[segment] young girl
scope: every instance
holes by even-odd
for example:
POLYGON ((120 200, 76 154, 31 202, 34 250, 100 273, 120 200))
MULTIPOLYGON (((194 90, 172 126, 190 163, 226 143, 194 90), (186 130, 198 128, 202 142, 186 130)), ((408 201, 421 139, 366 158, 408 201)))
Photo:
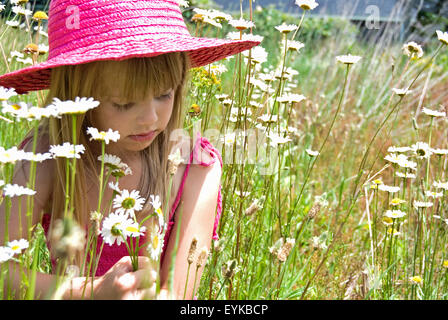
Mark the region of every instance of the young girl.
MULTIPOLYGON (((141 196, 147 200, 142 210, 136 213, 138 222, 146 216, 152 207, 148 202, 150 195, 159 195, 162 205, 168 199, 168 208, 162 207, 168 225, 160 265, 161 295, 183 299, 187 280, 186 298, 193 298, 194 276, 187 277, 187 256, 193 237, 197 240, 197 248, 210 247, 212 237, 217 238, 216 229, 221 209, 220 182, 222 163, 219 153, 207 140, 199 136, 192 140, 174 138, 173 131, 182 127, 185 113, 182 103, 189 68, 205 65, 255 46, 259 42, 249 41, 235 41, 192 37, 188 31, 176 1, 152 0, 147 1, 125 0, 53 0, 50 5, 48 31, 50 49, 48 61, 0 76, 0 85, 24 93, 35 90, 49 89, 44 105, 50 105, 55 99, 74 101, 76 97, 92 97, 99 102, 99 106, 77 116, 76 127, 72 128, 72 117, 68 115, 43 120, 39 127, 36 153, 45 153, 53 146, 67 142, 81 144, 86 148, 76 165, 75 188, 73 203, 73 215, 77 222, 87 230, 90 225, 91 212, 96 211, 99 197, 99 184, 101 143, 90 139, 86 128, 93 127, 101 131, 111 129, 120 133, 120 140, 106 144, 106 153, 118 156, 133 172, 119 179, 120 190, 139 190, 141 196), (170 175, 168 171, 168 156, 176 150, 180 150, 184 163, 179 166, 174 176, 171 191, 168 195, 170 175), (171 265, 171 256, 176 249, 172 292, 168 292, 168 282, 171 265), (179 228, 179 239, 176 247, 176 232, 179 228), (175 217, 182 211, 181 221, 175 217), (72 135, 75 128, 76 138, 72 135)), ((94 279, 79 277, 73 279, 70 289, 63 293, 64 298, 90 298, 92 291, 94 299, 139 299, 153 295, 149 288, 155 276, 146 270, 151 265, 150 259, 141 252, 138 271, 134 271, 125 244, 104 244, 94 279)), ((52 234, 56 223, 64 217, 66 174, 66 159, 59 158, 43 161, 37 167, 32 224, 43 223, 50 249, 59 246, 52 234)), ((4 241, 7 228, 9 240, 26 238, 28 228, 25 210, 19 215, 19 199, 11 198, 12 203, 8 226, 0 227, 0 241, 4 241), (23 225, 21 234, 18 225, 23 225)), ((55 280, 55 275, 38 273, 36 280, 36 297, 47 297, 55 280)), ((12 183, 26 186, 30 175, 30 162, 21 162, 16 165, 12 183)), ((113 195, 111 188, 106 188, 101 203, 101 211, 105 216, 113 195)), ((10 267, 11 286, 19 290, 21 277, 19 268, 10 267)), ((33 135, 31 132, 19 147, 26 151, 33 151, 33 135)), ((0 220, 6 222, 4 201, 0 209, 0 220)), ((143 234, 139 242, 151 241, 143 234)), ((102 240, 100 235, 97 248, 101 248, 102 240)), ((147 231, 153 222, 148 220, 147 231)), ((203 268, 198 273, 199 280, 203 268)))

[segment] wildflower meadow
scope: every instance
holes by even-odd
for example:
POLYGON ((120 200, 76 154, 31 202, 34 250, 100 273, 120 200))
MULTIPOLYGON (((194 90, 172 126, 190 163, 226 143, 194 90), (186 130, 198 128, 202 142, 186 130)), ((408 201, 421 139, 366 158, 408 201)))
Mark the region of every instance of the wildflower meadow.
MULTIPOLYGON (((186 266, 195 283, 194 293, 197 300, 321 300, 440 300, 448 298, 448 118, 448 32, 440 28, 423 38, 413 31, 403 40, 391 40, 387 30, 373 40, 363 39, 355 25, 346 19, 316 17, 311 14, 319 5, 319 0, 295 0, 298 15, 281 14, 273 8, 262 8, 256 1, 244 0, 246 7, 237 12, 224 12, 211 1, 178 1, 192 36, 256 40, 262 43, 250 50, 204 67, 191 69, 185 108, 186 116, 181 133, 193 137, 198 131, 220 151, 223 163, 222 180, 222 213, 217 232, 219 236, 208 250, 197 248, 193 240, 186 266), (198 269, 205 265, 202 278, 197 277, 198 269)), ((41 223, 27 222, 27 238, 9 238, 8 233, 9 214, 1 223, 6 229, 4 244, 0 249, 0 299, 60 299, 74 272, 67 257, 81 255, 81 275, 87 275, 96 269, 96 260, 85 257, 99 257, 96 244, 100 236, 104 241, 102 251, 110 244, 131 241, 127 249, 137 270, 138 254, 143 249, 157 267, 166 223, 159 194, 144 200, 138 190, 121 190, 120 178, 133 172, 118 157, 104 153, 105 146, 120 139, 120 132, 88 128, 86 136, 101 142, 103 152, 101 157, 100 194, 108 187, 115 192, 108 212, 97 211, 92 212, 87 231, 75 224, 71 217, 76 189, 71 184, 76 174, 76 162, 83 156, 84 146, 70 140, 45 152, 25 152, 18 147, 29 132, 37 132, 39 120, 67 115, 76 123, 77 115, 97 107, 94 97, 78 97, 73 101, 54 100, 51 105, 43 105, 45 90, 19 95, 14 89, 0 88, 0 188, 6 213, 14 203, 31 217, 37 164, 59 158, 68 167, 64 219, 54 226, 53 243, 61 244, 51 249, 65 262, 54 266, 41 223), (36 297, 34 291, 36 272, 59 274, 52 293, 47 297, 36 297), (30 174, 27 185, 11 184, 14 167, 20 161, 29 163, 30 174), (152 205, 151 217, 155 217, 154 229, 145 228, 135 215, 147 201, 152 205), (12 260, 22 269, 20 292, 11 292, 8 284, 12 260), (144 235, 147 240, 143 246, 137 240, 144 235), (114 183, 102 183, 113 177, 114 183)), ((34 1, 5 0, 0 7, 6 13, 0 20, 0 74, 45 61, 49 51, 46 25, 48 6, 38 12, 27 5, 34 1)), ((172 173, 182 161, 177 153, 169 157, 172 173)), ((156 266, 154 280, 154 298, 158 290, 156 266)), ((39 150, 34 139, 33 150, 39 150)))

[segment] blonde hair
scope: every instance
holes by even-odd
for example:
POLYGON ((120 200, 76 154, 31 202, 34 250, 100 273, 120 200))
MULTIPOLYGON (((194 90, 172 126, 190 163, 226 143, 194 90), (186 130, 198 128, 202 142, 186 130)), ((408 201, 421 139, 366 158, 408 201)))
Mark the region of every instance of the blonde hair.
MULTIPOLYGON (((51 85, 47 96, 44 105, 52 103, 54 97, 64 100, 73 100, 77 97, 91 97, 97 99, 106 95, 102 70, 111 67, 115 71, 114 76, 115 83, 122 86, 115 89, 122 94, 123 98, 132 101, 145 98, 149 94, 157 97, 169 88, 175 88, 174 105, 170 120, 165 130, 159 134, 150 146, 142 151, 142 172, 139 185, 140 195, 148 200, 150 194, 159 195, 162 205, 162 210, 166 213, 168 208, 164 208, 167 193, 168 178, 168 156, 172 146, 170 139, 170 133, 175 129, 180 128, 183 124, 185 113, 183 107, 184 90, 190 64, 187 54, 182 52, 177 52, 151 57, 138 57, 120 61, 98 61, 86 64, 61 66, 52 70, 51 77, 51 85)), ((85 226, 89 220, 90 206, 86 197, 87 190, 86 176, 92 174, 99 177, 95 164, 96 160, 87 146, 86 128, 89 121, 89 112, 84 115, 78 115, 76 123, 76 143, 85 145, 86 149, 76 167, 74 206, 74 218, 81 226, 85 226)), ((54 118, 46 119, 41 123, 40 134, 48 135, 49 145, 58 145, 64 142, 73 142, 71 116, 65 115, 60 119, 54 118)), ((65 159, 56 159, 56 174, 52 193, 51 210, 51 226, 55 220, 62 218, 64 213, 66 172, 66 164, 65 159)))

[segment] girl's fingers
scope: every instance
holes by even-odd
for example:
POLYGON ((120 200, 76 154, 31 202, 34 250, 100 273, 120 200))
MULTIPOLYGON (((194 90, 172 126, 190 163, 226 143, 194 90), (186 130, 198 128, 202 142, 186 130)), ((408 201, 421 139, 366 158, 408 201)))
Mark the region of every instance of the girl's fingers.
POLYGON ((143 269, 152 267, 152 263, 150 259, 148 257, 142 256, 138 256, 138 267, 139 269, 143 269))
POLYGON ((157 276, 157 272, 151 268, 147 268, 145 269, 141 269, 131 273, 135 276, 136 282, 136 288, 139 289, 143 289, 151 287, 156 282, 157 276))

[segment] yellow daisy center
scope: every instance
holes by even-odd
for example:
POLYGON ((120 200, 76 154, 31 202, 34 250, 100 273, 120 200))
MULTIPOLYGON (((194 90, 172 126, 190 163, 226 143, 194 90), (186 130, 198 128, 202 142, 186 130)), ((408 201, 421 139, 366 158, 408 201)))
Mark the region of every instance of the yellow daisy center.
POLYGON ((130 232, 137 233, 139 232, 139 229, 135 227, 131 226, 129 226, 125 229, 130 232))
POLYGON ((159 239, 157 235, 153 237, 152 244, 154 250, 158 248, 159 244, 159 239))
POLYGON ((122 201, 122 207, 126 209, 132 209, 134 207, 135 203, 135 199, 134 199, 130 197, 126 198, 122 201))

